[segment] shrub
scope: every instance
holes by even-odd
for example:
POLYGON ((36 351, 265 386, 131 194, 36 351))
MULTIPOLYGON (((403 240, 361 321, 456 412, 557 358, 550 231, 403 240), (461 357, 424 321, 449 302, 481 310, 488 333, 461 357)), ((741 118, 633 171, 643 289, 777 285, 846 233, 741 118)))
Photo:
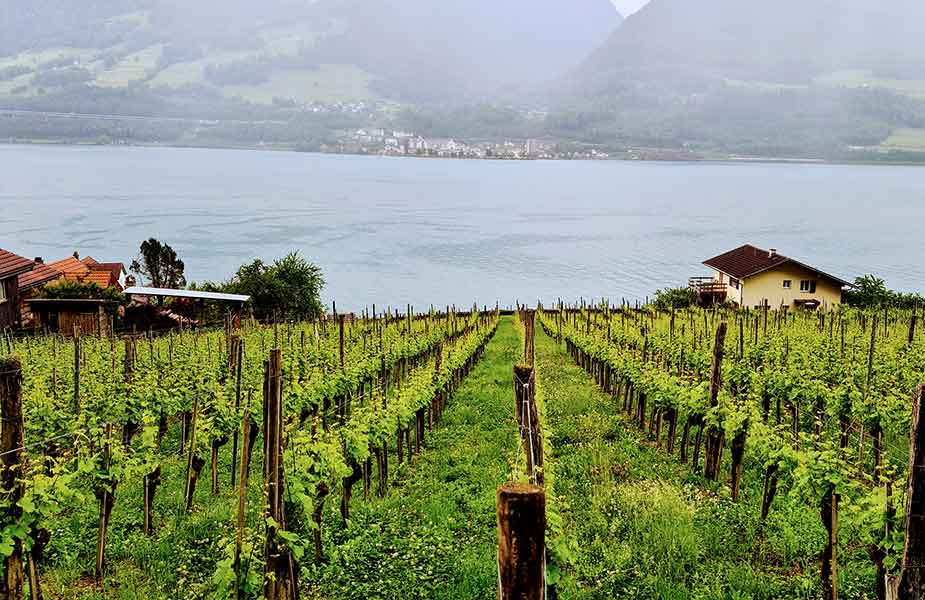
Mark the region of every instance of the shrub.
POLYGON ((665 310, 685 308, 696 305, 699 300, 697 293, 693 289, 681 287, 683 288, 674 288, 660 289, 656 291, 655 297, 652 303, 654 307, 660 310, 665 310))
POLYGON ((855 278, 854 287, 845 294, 845 301, 848 305, 861 308, 881 308, 887 306, 902 309, 912 309, 925 304, 925 298, 918 294, 897 292, 889 289, 886 285, 884 280, 869 274, 862 277, 855 278))
POLYGON ((109 300, 118 302, 122 302, 124 298, 123 294, 114 288, 104 288, 93 282, 82 282, 66 280, 61 280, 45 285, 40 291, 37 297, 49 299, 92 299, 109 300))

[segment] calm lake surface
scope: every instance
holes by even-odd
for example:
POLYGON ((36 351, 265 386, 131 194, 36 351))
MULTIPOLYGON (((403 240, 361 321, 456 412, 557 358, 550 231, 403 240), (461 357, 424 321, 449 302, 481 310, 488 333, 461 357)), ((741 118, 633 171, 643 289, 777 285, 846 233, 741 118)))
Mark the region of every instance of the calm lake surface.
POLYGON ((269 152, 153 148, 0 146, 0 247, 30 257, 58 260, 77 250, 98 259, 131 262, 142 240, 153 236, 171 244, 186 262, 189 281, 228 279, 239 265, 256 257, 269 260, 297 250, 323 267, 327 281, 324 298, 350 310, 369 305, 415 306, 526 301, 587 298, 641 299, 662 287, 685 285, 688 277, 707 273, 700 261, 745 242, 772 248, 847 279, 874 272, 898 289, 925 292, 925 167, 752 164, 591 162, 509 162, 409 159, 269 152))

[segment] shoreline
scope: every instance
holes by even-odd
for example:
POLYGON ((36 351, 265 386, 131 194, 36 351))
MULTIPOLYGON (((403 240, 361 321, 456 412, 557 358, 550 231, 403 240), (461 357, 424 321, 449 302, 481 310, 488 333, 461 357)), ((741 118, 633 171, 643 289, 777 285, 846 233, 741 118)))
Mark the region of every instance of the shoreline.
POLYGON ((302 154, 371 157, 401 159, 457 160, 507 162, 609 162, 672 163, 751 164, 782 164, 805 165, 925 167, 925 157, 921 161, 875 160, 855 160, 794 157, 709 156, 631 158, 627 157, 611 156, 607 158, 547 158, 537 157, 515 158, 491 157, 465 157, 368 153, 328 152, 317 150, 301 150, 292 145, 211 144, 106 143, 84 141, 44 140, 22 140, 0 139, 0 146, 45 146, 119 148, 158 148, 253 151, 268 152, 286 152, 302 154))

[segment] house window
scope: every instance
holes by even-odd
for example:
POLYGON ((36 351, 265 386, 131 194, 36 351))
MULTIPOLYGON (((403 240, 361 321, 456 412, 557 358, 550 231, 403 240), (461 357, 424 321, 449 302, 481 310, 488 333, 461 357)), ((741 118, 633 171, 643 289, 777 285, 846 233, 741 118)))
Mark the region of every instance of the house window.
POLYGON ((5 280, 0 280, 0 303, 4 303, 7 299, 6 292, 6 285, 7 281, 5 280))
POLYGON ((786 289, 791 289, 792 285, 792 280, 784 280, 783 283, 783 288, 786 289))
POLYGON ((734 288, 735 289, 739 289, 740 285, 740 281, 739 280, 734 278, 730 278, 730 286, 734 288))
POLYGON ((812 280, 802 280, 800 286, 800 292, 816 293, 816 281, 812 280))

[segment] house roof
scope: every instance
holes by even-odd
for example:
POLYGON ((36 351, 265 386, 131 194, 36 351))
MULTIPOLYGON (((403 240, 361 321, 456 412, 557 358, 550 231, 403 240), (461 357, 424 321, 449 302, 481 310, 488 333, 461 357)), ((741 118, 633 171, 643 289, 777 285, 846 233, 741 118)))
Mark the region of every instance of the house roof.
POLYGON ((64 277, 69 280, 84 283, 95 283, 103 288, 107 288, 113 286, 116 281, 113 276, 112 272, 105 270, 92 270, 80 273, 75 272, 65 273, 64 277))
MULTIPOLYGON (((59 277, 72 281, 87 283, 95 283, 104 288, 117 287, 121 276, 124 271, 123 263, 114 262, 110 263, 101 263, 89 256, 82 259, 72 256, 50 263, 44 266, 59 273, 59 277)), ((42 283, 50 281, 56 278, 47 278, 42 283)))
POLYGON ((108 271, 112 273, 114 281, 118 281, 126 271, 123 263, 119 262, 114 262, 104 263, 94 262, 96 263, 90 268, 95 271, 108 271))
POLYGON ((47 264, 48 266, 66 274, 73 273, 82 273, 90 270, 89 266, 73 256, 47 264))
POLYGON ((6 279, 32 270, 35 263, 31 260, 12 253, 6 250, 0 249, 0 279, 6 279))
POLYGON ((25 291, 40 286, 44 284, 58 279, 62 277, 63 273, 45 264, 40 263, 36 263, 33 270, 20 276, 18 282, 20 291, 25 291))
POLYGON ((703 264, 737 279, 746 279, 775 268, 788 264, 794 264, 813 272, 820 276, 831 280, 843 286, 851 285, 850 283, 816 268, 788 257, 759 248, 749 244, 748 244, 707 260, 703 264))

